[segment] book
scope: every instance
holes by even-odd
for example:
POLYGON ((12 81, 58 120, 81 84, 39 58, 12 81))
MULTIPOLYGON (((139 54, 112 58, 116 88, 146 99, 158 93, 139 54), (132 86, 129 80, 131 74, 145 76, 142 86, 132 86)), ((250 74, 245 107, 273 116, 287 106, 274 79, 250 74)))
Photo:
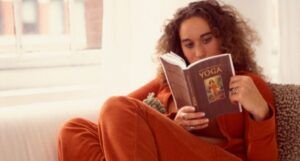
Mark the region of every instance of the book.
POLYGON ((230 94, 229 85, 230 77, 236 74, 234 68, 232 61, 231 55, 227 53, 225 54, 221 54, 205 58, 192 63, 187 66, 183 58, 174 53, 170 52, 160 56, 160 60, 169 86, 177 109, 187 105, 195 106, 197 112, 198 111, 205 112, 207 118, 214 118, 220 115, 228 114, 229 113, 242 112, 241 104, 234 104, 230 102, 229 95, 230 94))

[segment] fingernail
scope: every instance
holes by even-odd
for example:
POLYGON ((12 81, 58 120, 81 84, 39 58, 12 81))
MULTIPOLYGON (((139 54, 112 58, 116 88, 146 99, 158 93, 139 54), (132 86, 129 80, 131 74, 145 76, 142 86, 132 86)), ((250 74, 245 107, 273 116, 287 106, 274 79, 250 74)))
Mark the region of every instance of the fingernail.
POLYGON ((201 114, 202 117, 206 115, 205 114, 203 111, 201 114))

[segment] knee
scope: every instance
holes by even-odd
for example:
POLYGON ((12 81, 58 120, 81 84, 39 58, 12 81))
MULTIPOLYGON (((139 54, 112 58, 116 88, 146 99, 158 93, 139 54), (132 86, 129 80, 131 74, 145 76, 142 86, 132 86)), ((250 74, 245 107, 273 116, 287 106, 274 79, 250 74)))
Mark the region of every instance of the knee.
POLYGON ((102 119, 117 118, 115 117, 121 116, 129 112, 136 111, 139 107, 139 103, 134 99, 124 96, 113 96, 106 100, 101 108, 99 118, 102 119))
POLYGON ((74 118, 70 120, 63 124, 59 132, 58 136, 58 140, 60 144, 63 143, 68 143, 72 140, 73 136, 77 134, 78 133, 78 129, 81 129, 86 121, 87 120, 85 120, 81 118, 74 118))
POLYGON ((80 118, 75 118, 66 122, 61 128, 58 135, 57 143, 57 147, 59 160, 87 160, 85 159, 80 159, 85 157, 87 155, 83 153, 94 151, 89 149, 94 149, 95 145, 98 144, 98 129, 96 124, 90 121, 80 118))
POLYGON ((101 108, 100 112, 100 116, 101 116, 111 115, 113 112, 114 116, 116 112, 117 113, 121 111, 122 111, 122 110, 124 106, 128 101, 126 97, 122 96, 114 96, 109 98, 108 98, 104 103, 101 108))

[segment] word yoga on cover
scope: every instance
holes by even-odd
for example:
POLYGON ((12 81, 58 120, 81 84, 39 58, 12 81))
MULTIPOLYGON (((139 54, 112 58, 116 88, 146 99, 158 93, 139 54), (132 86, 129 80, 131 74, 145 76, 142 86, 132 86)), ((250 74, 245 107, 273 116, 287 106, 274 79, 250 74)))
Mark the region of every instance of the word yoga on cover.
POLYGON ((207 69, 200 71, 199 70, 199 75, 203 78, 208 77, 212 75, 215 75, 222 72, 222 68, 221 70, 220 66, 214 66, 210 67, 207 69))

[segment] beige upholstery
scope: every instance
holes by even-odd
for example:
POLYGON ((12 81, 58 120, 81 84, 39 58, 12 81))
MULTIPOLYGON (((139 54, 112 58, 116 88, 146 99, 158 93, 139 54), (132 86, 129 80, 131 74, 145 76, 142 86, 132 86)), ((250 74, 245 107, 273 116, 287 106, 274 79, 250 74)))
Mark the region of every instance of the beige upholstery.
POLYGON ((275 105, 276 109, 277 131, 277 136, 279 149, 280 161, 300 161, 300 85, 280 84, 273 84, 269 84, 273 92, 275 99, 276 103, 275 105))

